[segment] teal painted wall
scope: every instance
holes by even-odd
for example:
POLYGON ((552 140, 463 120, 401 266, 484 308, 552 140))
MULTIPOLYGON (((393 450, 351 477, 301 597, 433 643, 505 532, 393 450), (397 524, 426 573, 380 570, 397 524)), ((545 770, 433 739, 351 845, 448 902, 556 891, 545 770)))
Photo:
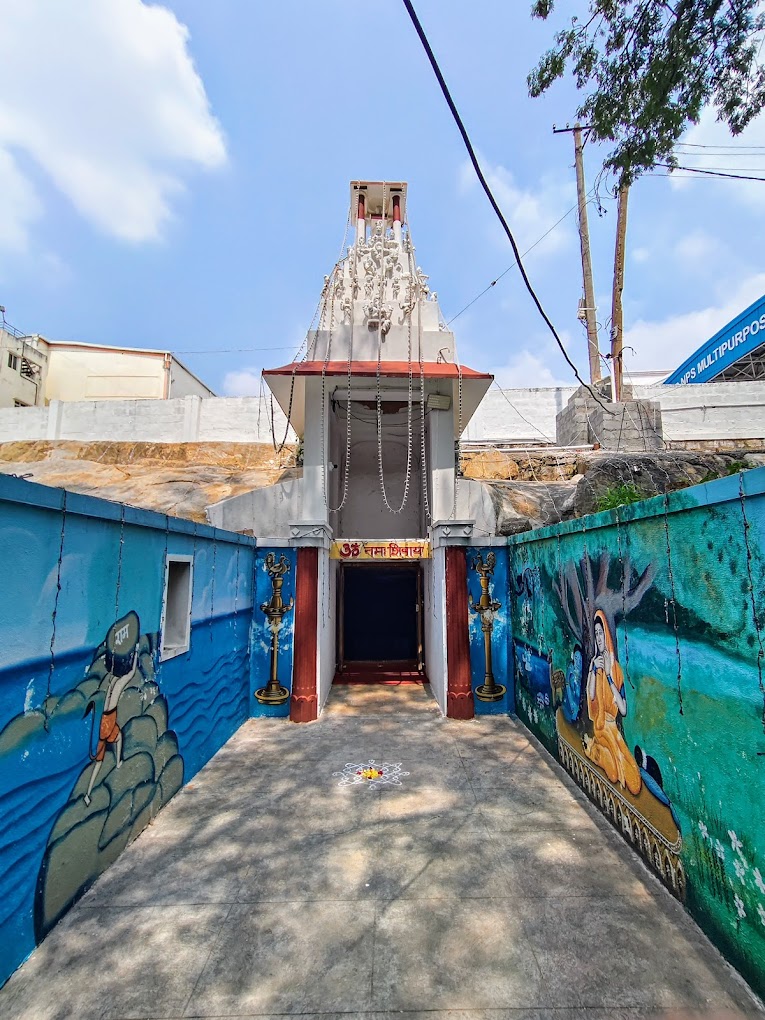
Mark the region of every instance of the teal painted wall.
POLYGON ((509 572, 514 579, 511 624, 517 713, 688 909, 714 942, 760 993, 765 992, 765 693, 763 684, 765 607, 765 468, 756 470, 508 540, 509 572))
POLYGON ((0 561, 5 567, 0 601, 0 984, 5 980, 45 934, 186 781, 196 773, 248 716, 255 553, 255 540, 151 513, 0 476, 0 561), (166 554, 193 557, 189 650, 162 662, 159 655, 166 554), (106 711, 109 697, 117 703, 112 721, 106 711))

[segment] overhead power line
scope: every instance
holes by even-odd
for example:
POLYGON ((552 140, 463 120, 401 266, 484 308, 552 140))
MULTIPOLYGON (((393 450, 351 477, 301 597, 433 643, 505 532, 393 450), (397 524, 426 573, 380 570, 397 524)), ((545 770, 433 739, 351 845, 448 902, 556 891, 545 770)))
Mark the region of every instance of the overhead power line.
POLYGON ((731 164, 728 168, 738 171, 746 170, 746 167, 742 167, 732 161, 738 160, 753 161, 759 159, 765 159, 765 152, 757 152, 737 153, 718 151, 700 152, 675 149, 673 155, 682 160, 693 160, 695 165, 703 165, 711 161, 731 164))
POLYGON ((290 350, 294 349, 295 344, 287 345, 263 347, 253 347, 233 349, 225 349, 219 348, 215 349, 193 350, 177 350, 172 353, 183 355, 201 354, 206 355, 229 353, 249 353, 267 351, 290 350))
MULTIPOLYGON (((446 325, 449 325, 458 318, 470 307, 490 290, 506 275, 517 265, 517 261, 514 261, 488 285, 459 311, 447 321, 446 325)), ((553 225, 522 253, 522 258, 528 254, 537 246, 573 212, 577 209, 578 202, 566 211, 553 225)), ((589 197, 595 190, 594 186, 588 194, 589 197)))
POLYGON ((459 131, 478 179, 488 199, 508 238, 525 286, 540 314, 554 338, 565 360, 572 370, 576 379, 587 389, 596 401, 602 405, 603 401, 599 397, 584 380, 569 355, 556 329, 543 307, 529 279, 522 262, 522 257, 512 232, 484 176, 469 136, 449 90, 425 33, 410 0, 402 0, 425 51, 451 113, 459 131))
POLYGON ((765 146, 749 145, 712 145, 697 143, 687 143, 681 142, 676 144, 676 148, 690 148, 695 149, 729 151, 734 154, 737 152, 746 150, 752 152, 756 150, 760 152, 765 152, 765 146))
POLYGON ((765 173, 765 165, 761 166, 749 167, 706 166, 687 167, 678 167, 681 169, 687 169, 691 172, 697 172, 726 174, 734 177, 748 174, 765 173))
MULTIPOLYGON (((741 174, 730 173, 716 170, 697 168, 678 164, 674 168, 671 164, 659 163, 654 164, 670 171, 677 169, 696 174, 708 176, 742 180, 761 181, 765 181, 765 177, 758 177, 741 174)), ((763 170, 765 174, 765 167, 763 170)))

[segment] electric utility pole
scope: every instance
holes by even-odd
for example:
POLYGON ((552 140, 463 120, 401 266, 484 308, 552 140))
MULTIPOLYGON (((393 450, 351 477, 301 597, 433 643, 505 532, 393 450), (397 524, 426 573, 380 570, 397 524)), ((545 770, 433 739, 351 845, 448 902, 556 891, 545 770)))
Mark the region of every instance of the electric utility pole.
POLYGON ((623 334, 622 294, 624 283, 624 268, 627 220, 628 186, 622 186, 618 192, 616 241, 615 245, 614 272, 612 299, 611 351, 613 394, 614 401, 622 400, 623 380, 622 350, 623 334))
POLYGON ((588 342, 588 354, 590 373, 590 380, 593 384, 601 379, 601 372, 592 269, 590 250, 583 159, 582 126, 577 124, 572 128, 553 128, 553 133, 574 133, 575 162, 578 200, 578 219, 584 290, 584 308, 588 342))

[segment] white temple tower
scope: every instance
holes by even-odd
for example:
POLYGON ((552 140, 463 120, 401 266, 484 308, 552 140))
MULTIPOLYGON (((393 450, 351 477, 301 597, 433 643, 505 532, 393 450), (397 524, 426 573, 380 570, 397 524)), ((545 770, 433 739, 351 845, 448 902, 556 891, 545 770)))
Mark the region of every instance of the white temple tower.
POLYGON ((402 182, 352 181, 350 189, 351 244, 325 281, 316 326, 308 332, 303 359, 263 373, 264 379, 303 445, 303 477, 220 503, 212 520, 221 526, 252 529, 262 546, 298 546, 293 697, 304 698, 292 718, 316 718, 336 676, 363 670, 371 679, 396 671, 427 675, 442 711, 457 716, 453 655, 447 656, 448 548, 470 542, 485 496, 480 485, 457 478, 458 440, 494 377, 458 364, 453 334, 445 327, 435 294, 417 263, 406 217, 407 185, 402 182), (313 591, 316 608, 300 634, 300 600, 308 601, 313 591))

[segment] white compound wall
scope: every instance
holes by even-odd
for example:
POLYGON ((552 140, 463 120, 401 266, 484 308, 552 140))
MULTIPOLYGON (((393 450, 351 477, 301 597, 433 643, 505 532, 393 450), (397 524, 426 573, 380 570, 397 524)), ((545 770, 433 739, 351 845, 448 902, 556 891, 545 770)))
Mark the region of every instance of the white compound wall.
MULTIPOLYGON (((0 443, 22 440, 135 441, 166 443, 201 442, 271 442, 270 402, 258 397, 187 397, 156 400, 53 401, 46 407, 0 408, 0 443)), ((713 383, 695 385, 635 385, 634 397, 661 402, 664 436, 667 441, 765 440, 765 384, 761 382, 713 383)), ((492 386, 463 434, 463 440, 475 442, 496 442, 535 445, 555 442, 555 418, 574 391, 574 387, 500 389, 492 386)), ((278 441, 284 437, 286 422, 282 411, 274 404, 274 426, 278 441)), ((288 442, 296 439, 290 429, 287 434, 288 442)))

